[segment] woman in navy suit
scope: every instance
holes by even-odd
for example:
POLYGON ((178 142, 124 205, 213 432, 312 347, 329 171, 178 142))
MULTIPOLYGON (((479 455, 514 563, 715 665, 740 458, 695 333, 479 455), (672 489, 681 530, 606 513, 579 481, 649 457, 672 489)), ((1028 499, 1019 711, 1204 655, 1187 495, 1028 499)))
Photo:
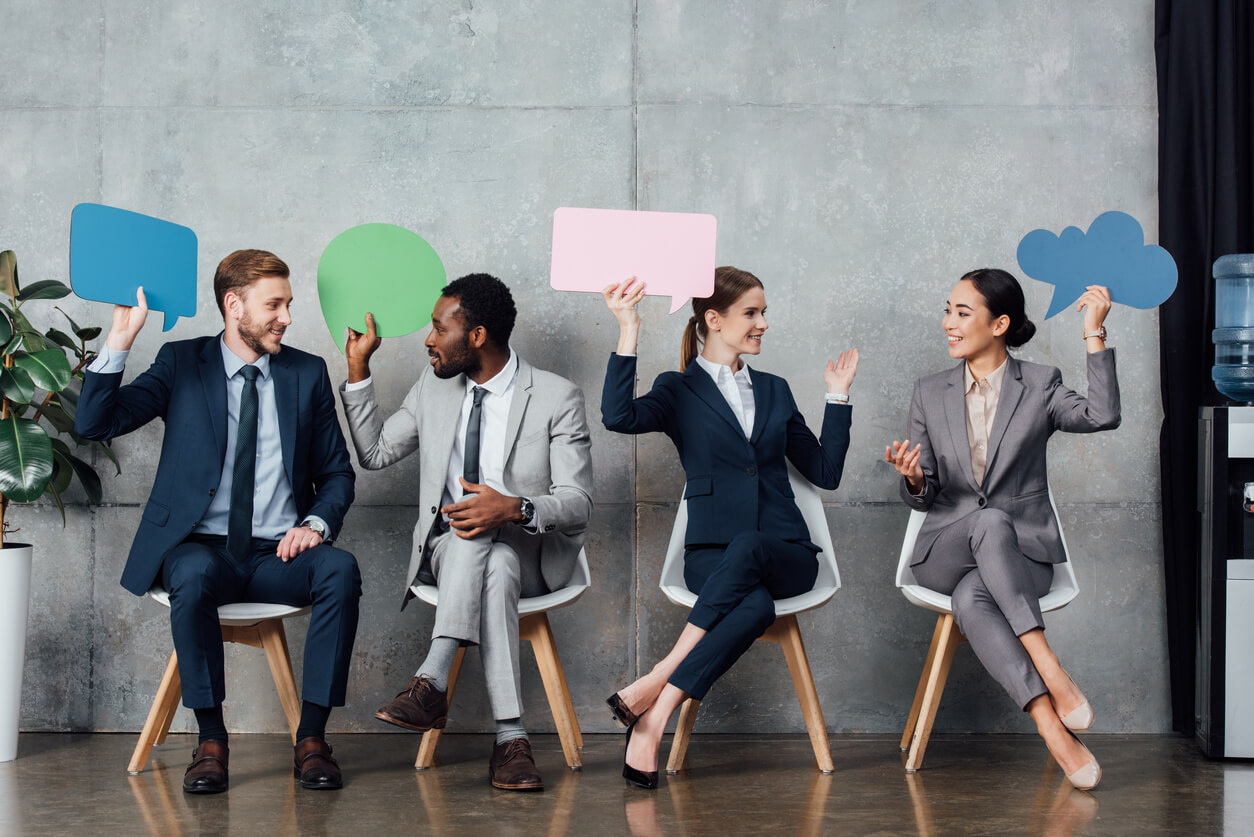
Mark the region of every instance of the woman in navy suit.
POLYGON ((1100 765, 1071 731, 1089 728, 1095 713, 1047 643, 1038 599, 1050 589, 1055 565, 1065 560, 1064 548, 1048 495, 1046 443, 1054 431, 1093 432, 1117 427, 1121 419, 1114 350, 1106 348, 1103 321, 1112 304, 1106 287, 1090 286, 1078 301, 1084 317, 1088 380, 1087 399, 1064 386, 1057 368, 1019 361, 1006 352, 1029 341, 1036 328, 1026 317, 1023 291, 1011 273, 985 268, 964 275, 950 293, 942 323, 955 367, 917 381, 909 413, 909 439, 886 448, 885 457, 902 475, 901 496, 912 508, 928 512, 910 562, 917 582, 951 597, 955 621, 986 668, 1035 721, 1038 731, 1074 786, 1088 790, 1101 780, 1100 765))
POLYGON ((774 601, 812 590, 818 572, 818 550, 793 499, 785 461, 822 489, 838 487, 848 446, 851 411, 848 394, 858 363, 857 349, 842 352, 837 363, 828 362, 824 375, 828 393, 820 441, 808 428, 784 379, 746 367, 740 356, 759 354, 766 326, 763 284, 749 272, 720 266, 711 297, 693 300, 694 313, 684 332, 680 372, 662 373, 649 393, 633 399, 640 318, 636 309, 645 287, 634 280, 608 286, 602 293, 621 330, 617 352, 610 357, 602 399, 603 422, 609 430, 625 433, 665 432, 673 441, 685 470, 688 515, 684 572, 687 586, 700 595, 674 648, 650 672, 607 699, 616 717, 629 727, 623 775, 633 785, 656 789, 658 750, 668 718, 687 697, 699 698, 775 620, 774 601))

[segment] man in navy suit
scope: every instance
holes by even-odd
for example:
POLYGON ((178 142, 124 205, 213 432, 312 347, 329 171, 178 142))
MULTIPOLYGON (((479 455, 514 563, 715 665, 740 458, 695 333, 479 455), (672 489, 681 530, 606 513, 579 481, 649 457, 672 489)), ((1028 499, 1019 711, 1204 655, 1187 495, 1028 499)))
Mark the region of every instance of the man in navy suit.
POLYGON ((111 329, 98 358, 88 369, 78 405, 76 433, 101 441, 123 435, 160 416, 166 425, 157 474, 120 582, 138 596, 157 583, 170 593, 171 624, 185 704, 195 712, 200 738, 182 785, 188 793, 219 793, 228 787, 228 751, 222 707, 224 696, 223 651, 217 606, 235 601, 257 601, 313 607, 305 648, 302 713, 297 734, 294 771, 304 788, 339 789, 343 779, 324 737, 330 708, 344 704, 348 669, 357 626, 361 579, 354 556, 330 545, 354 496, 354 475, 338 421, 326 365, 317 357, 280 344, 290 318, 291 291, 287 264, 269 252, 243 249, 226 257, 217 268, 213 289, 226 326, 218 336, 166 343, 150 368, 128 385, 120 386, 126 357, 148 313, 142 287, 137 306, 115 306, 111 329))

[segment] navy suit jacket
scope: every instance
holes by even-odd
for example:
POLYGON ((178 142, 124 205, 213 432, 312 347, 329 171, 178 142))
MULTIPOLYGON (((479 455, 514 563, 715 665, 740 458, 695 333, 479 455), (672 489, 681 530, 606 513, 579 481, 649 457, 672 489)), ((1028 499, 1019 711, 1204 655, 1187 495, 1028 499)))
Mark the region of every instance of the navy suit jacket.
POLYGON ((662 431, 673 440, 687 477, 684 495, 689 513, 685 545, 727 545, 737 533, 756 530, 781 540, 802 543, 815 549, 789 483, 786 460, 811 482, 822 488, 835 489, 839 484, 850 439, 851 406, 830 404, 825 409, 820 442, 808 428, 784 378, 750 369, 755 405, 754 424, 749 439, 711 376, 694 362, 682 373, 671 371, 658 376, 650 392, 633 400, 636 358, 611 355, 602 396, 603 423, 612 431, 633 434, 662 431))
MULTIPOLYGON (((227 440, 227 384, 218 336, 167 343, 160 349, 152 366, 129 384, 121 387, 122 373, 87 373, 79 400, 74 430, 82 437, 102 441, 123 435, 160 416, 166 425, 156 477, 122 576, 121 585, 137 595, 145 594, 157 576, 166 553, 185 539, 205 514, 221 479, 227 440)), ((312 513, 328 523, 328 539, 337 534, 354 495, 354 474, 336 413, 332 387, 322 358, 285 346, 271 360, 283 460, 300 519, 312 513)))

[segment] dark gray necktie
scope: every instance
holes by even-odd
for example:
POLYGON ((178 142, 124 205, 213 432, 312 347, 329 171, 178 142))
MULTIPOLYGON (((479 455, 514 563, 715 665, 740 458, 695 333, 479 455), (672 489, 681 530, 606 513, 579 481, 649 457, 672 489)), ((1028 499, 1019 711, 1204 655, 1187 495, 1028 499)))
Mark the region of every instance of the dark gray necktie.
POLYGON ((246 365, 239 370, 245 379, 240 403, 231 490, 227 547, 229 553, 239 562, 246 561, 251 550, 254 487, 255 483, 255 463, 257 448, 258 396, 256 381, 260 371, 256 366, 246 365))
POLYGON ((479 467, 482 406, 483 399, 487 393, 486 388, 475 386, 473 390, 473 402, 468 421, 464 448, 463 477, 468 483, 480 483, 479 467))

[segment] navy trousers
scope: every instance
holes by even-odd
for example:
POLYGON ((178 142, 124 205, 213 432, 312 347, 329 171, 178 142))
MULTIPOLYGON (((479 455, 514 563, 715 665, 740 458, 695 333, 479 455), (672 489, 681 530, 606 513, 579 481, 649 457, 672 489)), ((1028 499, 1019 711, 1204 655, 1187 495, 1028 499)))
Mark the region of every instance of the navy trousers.
POLYGON ((812 589, 817 576, 818 565, 816 552, 810 547, 765 536, 756 531, 739 533, 727 546, 690 547, 685 555, 684 577, 689 589, 699 593, 687 622, 708 631, 676 669, 668 682, 697 700, 702 700, 710 687, 775 621, 774 600, 800 595, 812 589))
POLYGON ((312 606, 304 653, 302 699, 323 706, 342 706, 345 702, 347 677, 358 620, 361 577, 353 554, 324 544, 305 551, 286 563, 276 556, 277 541, 255 539, 248 561, 239 564, 227 553, 225 536, 193 535, 166 554, 162 569, 163 586, 169 592, 172 632, 182 686, 183 704, 192 709, 207 709, 221 704, 225 697, 223 646, 217 606, 242 601, 312 606))

